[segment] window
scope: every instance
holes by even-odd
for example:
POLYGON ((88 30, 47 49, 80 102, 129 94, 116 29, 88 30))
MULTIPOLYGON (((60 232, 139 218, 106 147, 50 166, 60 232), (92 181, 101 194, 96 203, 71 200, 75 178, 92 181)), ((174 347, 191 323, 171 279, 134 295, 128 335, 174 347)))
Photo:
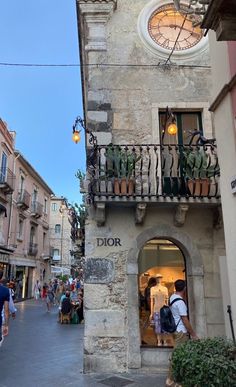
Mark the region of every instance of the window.
POLYGON ((24 183, 25 179, 23 175, 21 175, 20 178, 20 192, 22 192, 24 188, 24 183))
POLYGON ((47 214, 47 198, 44 198, 44 213, 47 214))
POLYGON ((61 230, 61 225, 60 224, 56 224, 55 227, 55 232, 56 234, 60 234, 61 230))
POLYGON ((59 249, 53 249, 53 256, 59 256, 59 249))
POLYGON ((47 234, 45 231, 43 234, 43 250, 46 246, 47 234))
POLYGON ((7 167, 7 156, 5 152, 2 152, 1 166, 0 175, 0 182, 4 182, 6 181, 7 167))
POLYGON ((51 208, 53 212, 57 211, 57 203, 52 203, 51 208))
MULTIPOLYGON (((167 129, 165 126, 166 122, 166 116, 165 112, 160 113, 159 120, 160 118, 160 125, 162 144, 166 145, 183 144, 188 145, 191 138, 191 134, 195 131, 199 131, 203 133, 201 112, 176 112, 172 111, 176 119, 176 123, 178 128, 178 131, 176 135, 172 135, 168 134, 167 129)), ((198 138, 196 135, 195 142, 198 138)), ((169 122, 166 123, 169 124, 169 122)), ((193 143, 194 145, 194 140, 193 143)))
POLYGON ((30 232, 30 244, 34 244, 35 242, 35 237, 36 231, 34 226, 32 226, 30 232))
POLYGON ((23 239, 23 223, 24 225, 23 219, 20 218, 19 220, 18 229, 18 239, 21 240, 23 239))

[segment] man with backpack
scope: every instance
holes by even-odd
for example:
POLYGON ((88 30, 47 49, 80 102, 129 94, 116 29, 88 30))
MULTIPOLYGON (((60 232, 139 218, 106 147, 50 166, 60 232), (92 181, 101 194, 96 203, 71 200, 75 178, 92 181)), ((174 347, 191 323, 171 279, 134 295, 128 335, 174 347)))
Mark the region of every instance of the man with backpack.
MULTIPOLYGON (((188 318, 187 306, 185 301, 186 295, 186 282, 180 279, 175 282, 175 292, 170 298, 170 306, 173 317, 175 321, 176 330, 173 334, 174 340, 174 346, 180 345, 185 342, 189 339, 189 334, 192 339, 197 340, 198 337, 192 327, 188 318)), ((171 387, 177 386, 173 380, 172 375, 171 364, 170 366, 168 376, 166 383, 167 387, 173 386, 171 387)))

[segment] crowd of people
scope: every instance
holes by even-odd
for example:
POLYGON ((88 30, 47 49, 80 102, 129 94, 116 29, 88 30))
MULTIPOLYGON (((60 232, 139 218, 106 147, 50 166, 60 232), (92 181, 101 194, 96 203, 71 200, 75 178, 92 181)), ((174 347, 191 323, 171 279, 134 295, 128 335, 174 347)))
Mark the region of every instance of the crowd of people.
POLYGON ((47 312, 50 312, 53 307, 58 307, 58 322, 62 322, 61 315, 66 315, 70 317, 70 322, 75 323, 83 323, 84 318, 83 313, 83 287, 81 279, 77 278, 73 279, 69 278, 65 281, 55 279, 41 286, 40 282, 37 279, 34 289, 34 296, 35 300, 43 299, 41 300, 45 301, 47 312))
MULTIPOLYGON (((58 308, 58 322, 63 322, 63 316, 67 316, 67 322, 73 323, 75 324, 84 322, 83 305, 83 281, 79 278, 72 278, 70 277, 64 281, 59 279, 55 279, 41 285, 39 280, 37 280, 34 286, 34 298, 37 303, 40 300, 46 303, 46 310, 49 314, 52 308, 58 308)), ((12 281, 7 281, 3 276, 3 272, 0 270, 0 348, 3 342, 4 337, 8 335, 8 326, 10 317, 15 318, 16 316, 17 309, 14 303, 14 300, 16 296, 15 291, 15 283, 12 281)))

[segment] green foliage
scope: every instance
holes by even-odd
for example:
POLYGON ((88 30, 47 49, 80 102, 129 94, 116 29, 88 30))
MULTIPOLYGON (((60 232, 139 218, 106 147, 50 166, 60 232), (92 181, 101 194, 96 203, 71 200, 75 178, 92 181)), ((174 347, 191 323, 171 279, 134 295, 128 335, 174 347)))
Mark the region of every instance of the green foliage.
POLYGON ((182 161, 184 176, 190 179, 197 178, 209 178, 215 176, 219 174, 219 165, 212 165, 210 157, 208 153, 202 148, 200 149, 197 147, 194 149, 190 148, 184 150, 182 154, 182 161))
POLYGON ((106 158, 106 162, 105 177, 111 177, 124 178, 124 177, 128 179, 131 178, 135 169, 135 163, 140 160, 141 156, 136 155, 135 151, 130 151, 127 149, 123 149, 117 145, 110 144, 107 148, 105 154, 106 158))
POLYGON ((77 218, 78 222, 80 226, 80 228, 84 228, 85 226, 85 222, 88 214, 86 206, 84 203, 80 204, 75 203, 74 206, 73 205, 77 218))
POLYGON ((209 338, 202 340, 191 340, 175 348, 172 355, 172 367, 174 380, 179 383, 184 387, 229 387, 236 386, 236 348, 234 343, 223 338, 209 338))
POLYGON ((82 171, 79 169, 78 169, 75 175, 75 177, 79 179, 80 182, 83 182, 85 179, 86 174, 82 171))

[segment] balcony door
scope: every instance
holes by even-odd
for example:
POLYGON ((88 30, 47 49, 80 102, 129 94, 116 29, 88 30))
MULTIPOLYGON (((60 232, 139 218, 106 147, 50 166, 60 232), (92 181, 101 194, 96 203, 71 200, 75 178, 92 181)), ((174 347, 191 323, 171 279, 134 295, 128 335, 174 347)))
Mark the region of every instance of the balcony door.
MULTIPOLYGON (((189 145, 189 143, 193 133, 198 131, 203 132, 201 112, 173 112, 174 117, 175 117, 178 130, 175 135, 170 135, 167 130, 169 122, 166 118, 166 112, 161 112, 159 117, 160 121, 161 139, 162 145, 189 145)), ((196 143, 198 135, 193 140, 193 144, 196 143)))

